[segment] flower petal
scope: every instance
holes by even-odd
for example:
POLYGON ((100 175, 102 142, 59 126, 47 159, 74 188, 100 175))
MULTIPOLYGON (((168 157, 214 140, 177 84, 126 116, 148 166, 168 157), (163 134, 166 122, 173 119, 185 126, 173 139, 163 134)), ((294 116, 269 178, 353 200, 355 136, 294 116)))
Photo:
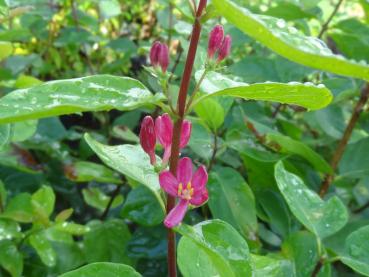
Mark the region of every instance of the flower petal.
POLYGON ((201 191, 205 186, 208 180, 208 174, 206 170, 205 166, 201 165, 194 174, 191 183, 193 188, 194 188, 196 194, 196 191, 201 191))
POLYGON ((164 221, 164 225, 168 228, 172 228, 176 226, 181 223, 184 217, 187 210, 188 205, 188 201, 186 200, 181 199, 177 205, 171 210, 167 216, 164 221))
POLYGON ((198 206, 200 206, 204 204, 208 199, 208 190, 204 187, 201 191, 195 192, 193 196, 190 201, 191 205, 198 206))
POLYGON ((180 148, 184 148, 188 143, 191 135, 192 125, 190 121, 184 120, 182 126, 180 141, 180 148))
POLYGON ((174 175, 169 171, 164 171, 160 173, 159 178, 159 182, 162 189, 166 192, 172 196, 176 197, 178 193, 178 182, 174 175))
POLYGON ((172 142, 173 123, 169 115, 167 114, 163 114, 163 115, 156 118, 155 123, 155 127, 157 138, 158 139, 160 144, 164 146, 165 148, 170 146, 172 142))
POLYGON ((177 174, 177 178, 178 182, 183 184, 184 188, 191 180, 192 178, 192 162, 190 158, 186 157, 183 158, 178 161, 177 174))

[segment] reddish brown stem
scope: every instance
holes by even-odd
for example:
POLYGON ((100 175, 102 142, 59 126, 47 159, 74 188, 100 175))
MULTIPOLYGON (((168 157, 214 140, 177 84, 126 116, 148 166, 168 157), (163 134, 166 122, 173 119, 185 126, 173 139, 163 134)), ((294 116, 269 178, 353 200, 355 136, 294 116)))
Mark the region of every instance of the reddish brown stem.
MULTIPOLYGON (((193 66, 199 41, 201 30, 200 18, 207 4, 207 0, 200 0, 199 6, 198 6, 194 23, 189 47, 187 57, 179 91, 177 106, 178 118, 174 124, 171 154, 170 161, 170 170, 175 177, 176 174, 179 156, 179 152, 180 136, 185 113, 187 94, 192 73, 193 66)), ((176 246, 175 233, 170 229, 168 229, 168 273, 169 277, 176 277, 176 246)), ((173 208, 175 204, 175 198, 168 195, 167 200, 167 213, 169 213, 173 208)))
MULTIPOLYGON (((369 82, 362 91, 361 96, 354 109, 349 122, 339 143, 331 160, 330 164, 333 172, 336 170, 339 163, 341 159, 348 142, 351 136, 355 126, 363 109, 363 108, 368 100, 369 94, 369 82)), ((330 185, 334 178, 334 174, 332 173, 326 175, 322 184, 319 191, 320 196, 324 198, 324 196, 328 190, 330 185)))

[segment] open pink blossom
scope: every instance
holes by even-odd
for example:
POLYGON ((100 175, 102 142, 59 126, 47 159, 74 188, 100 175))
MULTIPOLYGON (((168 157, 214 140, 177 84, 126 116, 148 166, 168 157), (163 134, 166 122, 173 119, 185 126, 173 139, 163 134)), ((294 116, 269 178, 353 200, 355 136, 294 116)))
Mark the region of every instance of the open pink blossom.
MULTIPOLYGON (((157 117, 155 121, 155 125, 156 135, 159 142, 164 148, 163 164, 167 164, 169 160, 171 153, 172 138, 173 128, 173 123, 169 115, 166 113, 161 116, 157 117)), ((190 121, 184 120, 182 126, 180 141, 180 148, 184 148, 188 143, 191 135, 192 125, 190 121)))
POLYGON ((179 198, 177 205, 170 211, 164 221, 164 225, 169 228, 176 226, 182 222, 189 205, 200 206, 204 204, 208 199, 208 192, 206 186, 208 179, 208 175, 205 167, 201 165, 193 175, 193 167, 191 159, 186 157, 179 160, 178 164, 176 177, 169 171, 163 171, 159 176, 160 187, 171 196, 179 198))

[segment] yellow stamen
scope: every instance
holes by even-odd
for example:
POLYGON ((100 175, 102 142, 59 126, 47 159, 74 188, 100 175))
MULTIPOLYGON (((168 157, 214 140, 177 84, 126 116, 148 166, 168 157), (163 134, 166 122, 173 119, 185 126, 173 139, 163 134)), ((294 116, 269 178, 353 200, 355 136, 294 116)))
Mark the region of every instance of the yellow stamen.
POLYGON ((181 195, 183 191, 183 186, 181 182, 178 187, 178 196, 182 196, 181 195))

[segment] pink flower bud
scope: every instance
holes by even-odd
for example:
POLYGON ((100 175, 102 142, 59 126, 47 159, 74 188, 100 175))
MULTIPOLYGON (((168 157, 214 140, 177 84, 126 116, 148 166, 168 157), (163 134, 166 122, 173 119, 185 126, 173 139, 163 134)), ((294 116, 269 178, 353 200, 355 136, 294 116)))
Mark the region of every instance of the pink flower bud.
POLYGON ((208 57, 211 58, 214 56, 214 55, 222 45, 223 40, 224 36, 224 30, 222 26, 220 25, 216 25, 212 30, 210 33, 209 37, 208 46, 208 57))
POLYGON ((192 128, 192 123, 190 121, 184 120, 182 126, 180 141, 180 148, 185 148, 188 143, 190 139, 192 128))
POLYGON ((164 73, 165 73, 168 67, 169 63, 169 51, 168 46, 157 41, 152 45, 150 52, 150 60, 151 64, 155 67, 160 66, 163 72, 164 73))
POLYGON ((150 163, 154 165, 156 162, 155 150, 156 138, 155 127, 153 118, 150 116, 146 116, 143 120, 141 124, 140 134, 139 135, 140 139, 140 143, 143 149, 150 157, 150 163))
POLYGON ((152 45, 150 52, 150 61, 153 67, 154 65, 154 67, 158 66, 159 62, 159 54, 161 46, 161 43, 157 41, 152 45))
POLYGON ((221 48, 219 50, 218 57, 217 61, 218 63, 225 59, 229 54, 231 49, 232 40, 230 36, 231 35, 226 35, 222 44, 221 48))

